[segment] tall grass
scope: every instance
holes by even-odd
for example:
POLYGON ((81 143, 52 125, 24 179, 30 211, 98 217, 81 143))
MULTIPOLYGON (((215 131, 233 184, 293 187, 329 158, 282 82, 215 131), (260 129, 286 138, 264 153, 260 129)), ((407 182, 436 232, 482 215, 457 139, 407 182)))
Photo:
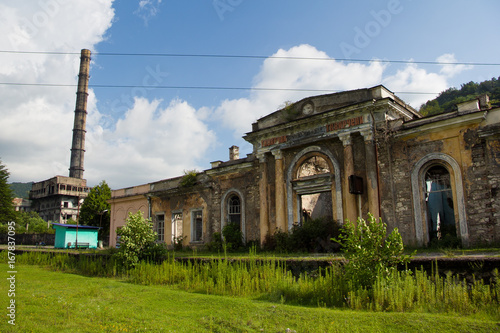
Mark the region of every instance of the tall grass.
MULTIPOLYGON (((80 274, 88 276, 116 277, 122 273, 119 269, 117 263, 113 257, 94 255, 77 255, 66 253, 52 253, 30 252, 26 252, 16 256, 16 263, 20 264, 37 265, 51 268, 52 270, 80 274)), ((6 255, 6 251, 0 252, 0 258, 2 258, 6 255)))
POLYGON ((142 262, 130 270, 122 270, 113 259, 100 256, 83 256, 77 257, 65 254, 46 254, 33 252, 17 255, 17 264, 30 264, 47 266, 55 270, 82 274, 92 276, 117 277, 135 284, 152 285, 166 285, 193 292, 220 295, 251 297, 298 305, 350 308, 356 310, 441 313, 456 313, 466 315, 477 314, 484 315, 495 320, 500 320, 499 300, 500 288, 497 269, 488 284, 479 279, 468 282, 450 274, 441 277, 437 272, 429 274, 423 270, 407 271, 394 271, 385 278, 378 278, 370 288, 355 287, 352 281, 347 277, 338 263, 311 273, 303 273, 298 277, 294 277, 283 262, 272 259, 258 260, 252 257, 248 260, 231 260, 222 256, 213 260, 180 262, 175 260, 174 255, 170 255, 160 264, 142 262))

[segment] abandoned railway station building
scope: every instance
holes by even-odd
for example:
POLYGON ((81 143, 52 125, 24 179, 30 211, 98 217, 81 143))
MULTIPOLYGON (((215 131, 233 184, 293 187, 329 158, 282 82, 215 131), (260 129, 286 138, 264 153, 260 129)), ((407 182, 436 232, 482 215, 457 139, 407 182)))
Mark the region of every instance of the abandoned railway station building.
POLYGON ((152 217, 159 240, 170 245, 182 239, 184 245, 196 247, 211 241, 214 233, 219 232, 229 223, 236 223, 241 230, 245 242, 252 241, 263 243, 268 235, 278 230, 286 231, 310 218, 325 218, 342 223, 347 219, 355 221, 359 215, 365 219, 369 212, 388 224, 389 229, 398 228, 406 245, 424 246, 446 233, 455 235, 465 247, 500 242, 500 108, 491 108, 487 95, 474 100, 459 104, 456 111, 424 117, 382 85, 374 87, 306 98, 257 120, 244 138, 253 145, 253 152, 240 159, 238 147, 231 146, 229 160, 212 162, 210 169, 197 173, 192 182, 187 182, 184 176, 112 191, 110 245, 116 245, 116 230, 124 225, 129 212, 142 211, 146 217, 152 217))

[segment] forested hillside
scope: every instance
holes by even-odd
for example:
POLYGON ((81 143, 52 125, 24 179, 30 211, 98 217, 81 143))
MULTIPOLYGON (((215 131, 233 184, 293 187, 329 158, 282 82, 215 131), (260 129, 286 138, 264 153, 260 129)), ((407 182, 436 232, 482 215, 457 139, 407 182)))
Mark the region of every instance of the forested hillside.
POLYGON ((480 83, 476 83, 472 81, 468 83, 462 84, 460 89, 453 87, 448 89, 440 94, 437 98, 429 101, 422 105, 419 111, 423 116, 437 114, 456 110, 456 104, 476 98, 480 95, 487 93, 490 98, 490 102, 492 106, 500 106, 500 76, 480 83))
POLYGON ((31 190, 33 182, 23 183, 18 182, 14 182, 10 184, 9 185, 13 192, 15 197, 18 197, 27 199, 29 196, 29 191, 31 190))

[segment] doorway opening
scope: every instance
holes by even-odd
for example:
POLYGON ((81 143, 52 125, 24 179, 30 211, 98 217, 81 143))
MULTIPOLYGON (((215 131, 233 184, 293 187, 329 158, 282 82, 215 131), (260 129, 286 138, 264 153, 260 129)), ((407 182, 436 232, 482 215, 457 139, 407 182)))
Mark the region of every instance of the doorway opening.
POLYGON ((427 226, 429 238, 429 245, 456 240, 457 243, 458 241, 453 199, 453 193, 450 174, 444 166, 436 165, 429 168, 425 174, 425 200, 427 211, 427 226))

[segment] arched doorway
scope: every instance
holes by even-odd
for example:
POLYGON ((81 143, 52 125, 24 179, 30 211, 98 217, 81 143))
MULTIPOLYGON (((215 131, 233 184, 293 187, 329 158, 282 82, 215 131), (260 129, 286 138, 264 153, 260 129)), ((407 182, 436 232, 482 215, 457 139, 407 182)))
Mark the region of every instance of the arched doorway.
POLYGON ((469 245, 468 228, 466 218, 465 203, 461 170, 459 164, 451 156, 441 153, 432 153, 427 155, 417 162, 413 168, 411 178, 414 213, 415 239, 418 246, 427 246, 434 239, 438 239, 448 234, 452 234, 455 230, 455 237, 459 238, 463 246, 468 247, 469 245))
POLYGON ((308 220, 322 218, 333 218, 331 184, 332 180, 330 166, 324 156, 320 154, 312 154, 304 159, 298 167, 293 183, 293 187, 298 196, 298 204, 301 214, 297 220, 300 225, 308 220))
POLYGON ((442 240, 449 237, 457 237, 457 232, 453 200, 453 195, 451 183, 450 174, 444 166, 440 165, 432 165, 425 173, 424 179, 425 195, 427 226, 430 243, 442 240))
POLYGON ((339 221, 343 220, 340 174, 340 169, 338 164, 329 150, 318 146, 311 146, 299 152, 291 162, 290 166, 287 173, 287 196, 288 226, 289 230, 295 223, 301 224, 308 219, 313 219, 323 217, 339 221))

